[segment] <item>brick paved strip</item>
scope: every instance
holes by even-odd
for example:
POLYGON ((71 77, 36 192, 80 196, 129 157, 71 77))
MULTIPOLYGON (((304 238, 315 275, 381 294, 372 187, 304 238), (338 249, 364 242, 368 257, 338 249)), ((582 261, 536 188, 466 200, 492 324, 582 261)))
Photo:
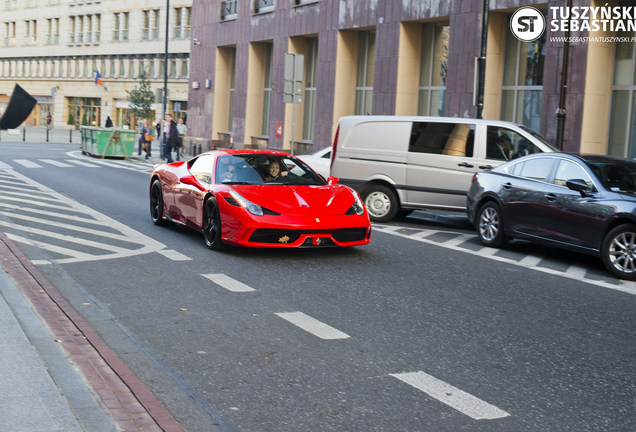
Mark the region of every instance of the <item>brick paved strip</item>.
POLYGON ((0 263, 10 277, 60 342, 91 384, 121 429, 127 432, 185 432, 145 385, 118 357, 83 317, 65 300, 57 290, 6 235, 0 229, 0 263))

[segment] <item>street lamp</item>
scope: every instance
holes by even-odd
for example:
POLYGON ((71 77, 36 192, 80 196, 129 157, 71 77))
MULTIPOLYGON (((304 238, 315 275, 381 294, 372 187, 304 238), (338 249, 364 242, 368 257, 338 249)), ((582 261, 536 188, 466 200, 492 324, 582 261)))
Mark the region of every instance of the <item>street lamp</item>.
POLYGON ((164 65, 164 80, 163 93, 162 108, 161 127, 160 129, 162 146, 161 149, 161 156, 163 160, 164 149, 166 145, 165 136, 165 122, 166 110, 167 90, 168 68, 168 51, 169 29, 169 14, 170 0, 166 0, 166 21, 165 42, 164 65))

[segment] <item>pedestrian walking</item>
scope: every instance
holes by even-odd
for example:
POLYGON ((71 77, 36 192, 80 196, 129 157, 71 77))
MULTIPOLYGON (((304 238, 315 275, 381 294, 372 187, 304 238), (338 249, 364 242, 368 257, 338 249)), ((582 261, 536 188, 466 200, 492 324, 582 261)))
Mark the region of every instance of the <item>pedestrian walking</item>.
POLYGON ((184 151, 185 145, 184 139, 187 138, 187 126, 184 122, 184 118, 179 118, 178 121, 177 128, 179 139, 179 146, 180 154, 183 158, 184 155, 184 151))
POLYGON ((105 125, 106 128, 110 128, 113 127, 113 124, 111 119, 109 115, 106 120, 105 125))
POLYGON ((142 124, 140 131, 139 145, 140 147, 139 151, 139 155, 141 155, 141 148, 145 151, 146 155, 145 158, 148 159, 151 155, 151 144, 154 139, 153 134, 152 127, 148 123, 148 119, 143 119, 142 124))
MULTIPOLYGON (((167 159, 167 163, 172 163, 173 161, 171 154, 172 150, 178 147, 178 132, 176 127, 176 123, 172 118, 171 114, 166 114, 164 120, 164 143, 165 141, 163 156, 167 159)), ((178 153, 177 155, 177 161, 178 159, 178 153)))

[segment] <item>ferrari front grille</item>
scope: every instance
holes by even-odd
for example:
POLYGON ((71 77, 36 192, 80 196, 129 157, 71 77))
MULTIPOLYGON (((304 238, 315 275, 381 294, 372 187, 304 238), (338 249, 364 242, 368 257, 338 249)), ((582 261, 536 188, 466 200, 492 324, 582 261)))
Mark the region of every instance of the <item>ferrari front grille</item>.
POLYGON ((249 242, 258 243, 277 243, 281 244, 288 243, 292 243, 298 240, 301 235, 331 235, 337 241, 341 243, 360 241, 364 240, 367 232, 367 228, 354 228, 336 229, 332 230, 328 229, 311 230, 307 229, 302 230, 290 229, 256 229, 250 237, 249 242))

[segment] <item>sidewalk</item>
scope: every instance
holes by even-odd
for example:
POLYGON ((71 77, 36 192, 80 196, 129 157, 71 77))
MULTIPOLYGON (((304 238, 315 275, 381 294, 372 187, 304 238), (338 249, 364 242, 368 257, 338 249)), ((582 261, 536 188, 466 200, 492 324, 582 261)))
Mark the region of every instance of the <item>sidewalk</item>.
POLYGON ((122 431, 149 432, 185 432, 149 390, 103 341, 95 331, 70 305, 4 233, 0 230, 0 264, 4 271, 0 270, 0 432, 57 432, 118 432, 122 431))

